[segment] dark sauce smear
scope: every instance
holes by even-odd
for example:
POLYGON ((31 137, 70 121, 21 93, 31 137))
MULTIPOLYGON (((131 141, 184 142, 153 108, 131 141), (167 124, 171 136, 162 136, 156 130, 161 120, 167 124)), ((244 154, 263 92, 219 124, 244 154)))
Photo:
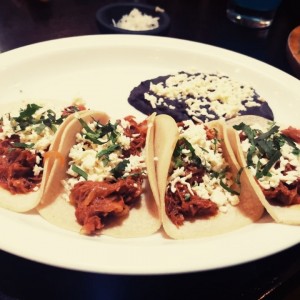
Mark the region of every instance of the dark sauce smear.
MULTIPOLYGON (((173 117, 178 122, 191 119, 193 115, 188 114, 187 110, 188 106, 185 101, 186 97, 181 97, 181 99, 172 100, 166 97, 157 95, 151 91, 150 86, 151 83, 155 85, 161 83, 163 87, 166 87, 166 80, 175 75, 169 75, 165 76, 160 76, 154 79, 147 80, 143 81, 131 91, 128 100, 129 104, 136 108, 138 110, 147 115, 151 115, 154 111, 158 114, 167 114, 173 117), (163 102, 158 104, 153 108, 150 102, 145 97, 145 93, 161 98, 163 98, 163 102), (172 110, 169 106, 176 107, 172 110)), ((259 104, 259 106, 248 107, 244 110, 239 111, 234 117, 238 115, 257 115, 270 120, 274 120, 274 116, 272 111, 267 102, 260 100, 260 96, 253 89, 253 94, 252 101, 259 104)), ((193 98, 200 102, 198 107, 206 108, 207 112, 212 117, 208 118, 205 114, 196 114, 194 116, 204 122, 215 120, 220 118, 229 119, 224 115, 220 117, 211 109, 209 104, 204 105, 203 101, 210 101, 209 97, 201 95, 193 98)), ((186 74, 189 76, 195 76, 201 73, 191 74, 185 72, 181 72, 177 74, 186 74)), ((247 101, 246 99, 241 101, 244 105, 247 101)), ((239 88, 244 89, 243 84, 239 88)), ((223 75, 224 79, 229 77, 223 75)), ((220 75, 212 75, 216 77, 220 75)))

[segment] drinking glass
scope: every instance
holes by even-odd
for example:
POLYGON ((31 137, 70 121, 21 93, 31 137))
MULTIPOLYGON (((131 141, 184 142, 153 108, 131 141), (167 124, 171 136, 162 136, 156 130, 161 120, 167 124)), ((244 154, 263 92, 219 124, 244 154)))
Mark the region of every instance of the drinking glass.
POLYGON ((226 14, 229 19, 234 22, 248 27, 255 28, 265 28, 271 25, 276 12, 280 4, 281 0, 229 0, 228 2, 226 14))

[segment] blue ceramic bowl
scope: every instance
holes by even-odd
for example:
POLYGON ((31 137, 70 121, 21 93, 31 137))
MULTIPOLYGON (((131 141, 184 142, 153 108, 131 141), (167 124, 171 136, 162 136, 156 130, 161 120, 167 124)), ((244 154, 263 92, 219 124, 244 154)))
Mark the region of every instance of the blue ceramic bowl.
POLYGON ((132 34, 155 35, 161 35, 159 36, 167 35, 170 25, 170 19, 167 13, 163 12, 159 12, 155 10, 155 6, 148 5, 139 3, 115 3, 103 7, 98 10, 96 14, 96 17, 99 29, 101 33, 109 34, 113 33, 120 34, 132 34), (120 28, 114 26, 113 21, 118 22, 124 15, 128 15, 134 8, 137 8, 141 13, 149 15, 153 17, 159 17, 159 27, 154 29, 137 31, 135 30, 128 30, 120 28))

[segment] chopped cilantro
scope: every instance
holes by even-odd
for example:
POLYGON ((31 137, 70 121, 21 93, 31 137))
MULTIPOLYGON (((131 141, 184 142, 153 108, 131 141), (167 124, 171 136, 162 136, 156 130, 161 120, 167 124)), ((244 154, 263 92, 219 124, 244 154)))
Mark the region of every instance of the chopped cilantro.
POLYGON ((118 123, 113 124, 109 122, 108 123, 104 125, 99 125, 101 124, 97 123, 97 129, 98 127, 101 131, 101 132, 99 136, 101 138, 105 136, 107 136, 110 141, 111 139, 112 143, 115 143, 119 134, 116 129, 117 129, 118 123))
POLYGON ((96 157, 99 159, 102 159, 105 166, 108 164, 109 160, 109 155, 115 151, 115 150, 120 149, 120 146, 118 144, 114 144, 108 147, 109 148, 104 149, 97 153, 96 157))
POLYGON ((274 134, 279 132, 279 126, 275 125, 276 126, 272 126, 267 132, 260 134, 257 138, 256 136, 255 141, 261 140, 265 140, 269 138, 274 134))
POLYGON ((285 143, 286 142, 284 136, 282 135, 275 135, 273 139, 274 147, 279 150, 285 143))
POLYGON ((34 145, 34 143, 27 144, 25 143, 14 142, 12 145, 16 148, 23 148, 32 149, 34 145))
POLYGON ((210 174, 212 178, 219 178, 220 174, 220 173, 214 171, 213 170, 210 174))
POLYGON ((177 143, 174 150, 173 155, 173 159, 175 166, 175 168, 181 167, 183 165, 183 161, 181 157, 182 153, 183 148, 184 150, 184 145, 179 145, 181 144, 177 143))
POLYGON ((188 193, 187 192, 184 196, 184 200, 187 202, 191 200, 191 195, 188 193))
POLYGON ((283 138, 285 142, 286 142, 291 146, 295 148, 296 146, 295 142, 290 138, 287 136, 283 134, 281 134, 282 140, 283 138))
POLYGON ((220 179, 220 184, 222 188, 223 188, 227 191, 234 195, 240 195, 240 193, 232 189, 224 182, 222 181, 224 180, 220 179))
POLYGON ((293 149, 292 153, 297 156, 299 156, 300 154, 300 149, 298 148, 294 148, 296 149, 293 149))
POLYGON ((82 169, 77 166, 73 164, 71 168, 72 170, 73 171, 78 174, 78 175, 82 177, 86 180, 88 180, 88 174, 82 170, 82 169))
POLYGON ((234 125, 233 127, 234 129, 243 131, 249 140, 249 141, 252 145, 254 143, 254 139, 255 135, 254 130, 251 129, 251 127, 242 122, 238 125, 234 125))
POLYGON ((37 134, 41 134, 45 128, 46 126, 46 125, 42 123, 43 124, 41 124, 34 129, 34 130, 37 134))
POLYGON ((26 127, 33 125, 39 125, 34 130, 39 134, 47 127, 49 127, 55 133, 57 129, 55 125, 59 125, 63 122, 63 118, 56 118, 56 113, 52 110, 50 109, 42 113, 40 118, 38 119, 33 117, 34 114, 42 107, 38 105, 34 104, 27 104, 26 108, 20 110, 20 113, 18 117, 14 117, 13 119, 17 124, 15 128, 20 128, 20 130, 25 130, 26 127))
POLYGON ((122 161, 117 165, 117 166, 110 171, 115 178, 119 178, 122 177, 124 171, 129 162, 129 161, 130 160, 126 159, 122 161))
POLYGON ((19 125, 22 131, 23 130, 26 128, 26 127, 35 123, 35 121, 33 117, 34 113, 40 109, 41 108, 42 108, 41 106, 34 104, 27 104, 26 108, 20 110, 20 113, 18 117, 13 118, 19 125))
POLYGON ((202 147, 199 148, 204 152, 209 153, 209 151, 202 147))
POLYGON ((235 181, 239 186, 241 184, 240 177, 241 179, 241 175, 244 169, 242 166, 239 170, 235 179, 235 181))
POLYGON ((278 161, 282 154, 281 154, 280 150, 277 150, 273 155, 268 162, 263 168, 263 170, 257 175, 261 176, 256 178, 259 178, 263 176, 269 176, 269 171, 276 162, 278 161))
POLYGON ((110 122, 104 125, 103 125, 98 122, 97 121, 95 130, 92 130, 84 120, 80 119, 79 120, 79 121, 86 132, 84 134, 86 139, 90 140, 91 141, 95 144, 102 145, 110 141, 113 143, 115 143, 119 134, 116 130, 117 124, 111 124, 110 122), (103 141, 99 140, 105 137, 106 135, 107 139, 108 140, 103 141))
POLYGON ((218 147, 218 143, 221 141, 216 137, 218 137, 218 133, 217 129, 213 128, 213 129, 215 133, 215 138, 213 140, 214 149, 214 153, 216 154, 218 147))
POLYGON ((261 154, 264 156, 264 155, 269 159, 273 156, 277 149, 276 149, 274 144, 272 140, 259 140, 256 142, 256 146, 261 154))
POLYGON ((258 179, 264 176, 271 176, 270 172, 269 172, 273 165, 278 161, 281 156, 281 148, 286 142, 295 149, 297 149, 296 144, 289 138, 279 133, 279 126, 273 124, 268 131, 264 132, 249 128, 251 127, 242 123, 233 127, 237 130, 242 130, 249 140, 250 144, 251 144, 248 150, 246 158, 247 162, 247 167, 255 166, 252 158, 256 151, 258 155, 261 159, 263 157, 268 159, 268 163, 263 166, 259 159, 256 165, 256 178, 258 179))
POLYGON ((190 158, 196 165, 201 166, 202 164, 200 157, 199 157, 195 154, 195 150, 191 144, 187 139, 183 138, 181 139, 185 146, 184 148, 189 150, 191 154, 190 153, 190 158))
POLYGON ((255 145, 251 145, 247 153, 247 166, 249 167, 254 165, 252 158, 256 150, 256 149, 255 145))
MULTIPOLYGON (((230 188, 222 179, 224 179, 227 171, 228 171, 228 168, 226 168, 220 172, 211 172, 210 174, 212 178, 218 178, 220 179, 220 183, 221 187, 222 187, 226 190, 232 194, 237 195, 241 194, 240 193, 230 188)), ((241 168, 238 173, 236 178, 235 181, 239 186, 240 184, 240 176, 243 170, 243 168, 241 168)))

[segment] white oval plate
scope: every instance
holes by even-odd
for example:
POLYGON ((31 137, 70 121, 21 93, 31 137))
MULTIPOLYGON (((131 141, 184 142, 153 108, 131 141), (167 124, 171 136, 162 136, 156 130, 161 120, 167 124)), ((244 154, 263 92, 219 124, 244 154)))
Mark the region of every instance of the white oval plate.
MULTIPOLYGON (((72 100, 78 97, 85 99, 89 107, 105 111, 116 118, 129 114, 142 115, 126 102, 131 89, 144 80, 184 70, 196 70, 202 72, 220 72, 253 86, 269 102, 277 121, 299 126, 300 84, 298 80, 273 67, 243 55, 208 45, 187 41, 160 37, 125 35, 97 35, 49 41, 24 47, 0 54, 0 105, 25 99, 38 100, 72 100)), ((256 223, 223 235, 187 241, 175 241, 167 238, 160 232, 150 237, 131 239, 115 239, 107 237, 89 237, 66 231, 49 224, 35 213, 19 214, 0 209, 0 246, 3 250, 28 259, 55 266, 85 271, 120 274, 166 274, 208 270, 230 266, 258 259, 286 249, 300 242, 300 227, 276 224, 267 216, 256 223)))

